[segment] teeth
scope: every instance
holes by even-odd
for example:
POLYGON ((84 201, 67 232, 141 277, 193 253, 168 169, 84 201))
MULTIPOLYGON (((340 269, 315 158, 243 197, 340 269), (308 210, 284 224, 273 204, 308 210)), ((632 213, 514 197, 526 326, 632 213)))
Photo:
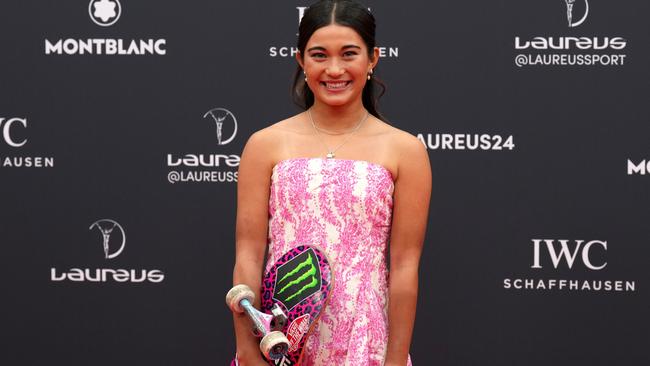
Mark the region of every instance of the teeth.
POLYGON ((326 87, 330 89, 338 89, 343 88, 349 83, 347 82, 346 82, 328 83, 330 82, 326 83, 325 82, 326 87))

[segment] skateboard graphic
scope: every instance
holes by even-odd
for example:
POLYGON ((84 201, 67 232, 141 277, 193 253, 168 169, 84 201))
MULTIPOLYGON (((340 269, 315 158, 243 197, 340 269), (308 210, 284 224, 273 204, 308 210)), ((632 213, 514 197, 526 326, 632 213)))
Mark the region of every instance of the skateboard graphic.
MULTIPOLYGON (((325 307, 333 287, 333 274, 326 255, 314 246, 303 245, 292 249, 277 260, 263 278, 261 290, 261 312, 252 306, 256 296, 247 285, 236 285, 227 293, 226 302, 232 311, 238 313, 245 312, 253 323, 253 332, 257 337, 261 337, 260 350, 271 366, 290 366, 299 365, 302 357, 304 343, 325 307)), ((236 356, 230 366, 238 366, 236 356)))

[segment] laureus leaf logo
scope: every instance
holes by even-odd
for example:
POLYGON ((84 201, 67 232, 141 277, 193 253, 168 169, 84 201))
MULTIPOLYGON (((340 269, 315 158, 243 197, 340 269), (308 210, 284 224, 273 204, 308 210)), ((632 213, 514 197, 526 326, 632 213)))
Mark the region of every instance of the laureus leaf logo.
POLYGON ((588 0, 584 0, 584 8, 585 8, 583 16, 577 20, 574 19, 574 15, 573 13, 576 0, 565 0, 567 13, 567 19, 569 27, 576 27, 582 24, 586 19, 588 15, 589 11, 589 7, 588 0))
POLYGON ((99 230, 102 236, 102 244, 104 252, 105 259, 112 259, 120 255, 124 249, 126 241, 126 237, 125 232, 121 225, 115 221, 110 219, 102 219, 94 222, 89 228, 89 230, 96 228, 99 230), (111 240, 111 235, 114 231, 119 232, 121 237, 121 243, 117 250, 111 251, 110 244, 111 240))

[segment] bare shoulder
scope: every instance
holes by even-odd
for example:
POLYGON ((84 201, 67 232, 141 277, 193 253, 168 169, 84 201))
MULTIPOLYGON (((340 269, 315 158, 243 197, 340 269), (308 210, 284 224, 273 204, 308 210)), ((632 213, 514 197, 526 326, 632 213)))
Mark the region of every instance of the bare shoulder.
POLYGON ((410 172, 415 172, 425 170, 424 174, 430 174, 430 164, 427 150, 423 143, 415 136, 410 133, 388 124, 384 124, 383 129, 389 138, 388 144, 394 153, 395 160, 393 164, 396 168, 397 176, 403 176, 410 172))
POLYGON ((282 153, 281 145, 283 146, 288 134, 295 133, 299 125, 297 122, 298 115, 296 115, 274 123, 253 133, 249 138, 244 149, 242 156, 242 160, 250 160, 255 162, 256 166, 271 169, 276 162, 281 159, 282 153))
POLYGON ((272 130, 271 132, 268 127, 254 132, 248 139, 243 150, 241 159, 240 168, 252 165, 258 167, 266 167, 270 169, 272 165, 271 161, 267 158, 266 152, 271 148, 272 142, 272 130))
POLYGON ((274 139, 278 138, 281 134, 295 129, 297 125, 297 121, 299 118, 299 114, 290 117, 283 120, 278 121, 270 125, 255 132, 251 137, 255 136, 256 139, 265 141, 271 143, 274 139))
POLYGON ((385 126, 384 129, 389 133, 390 133, 393 140, 398 146, 405 148, 411 148, 415 149, 422 148, 424 149, 424 146, 420 140, 415 136, 408 132, 386 123, 382 122, 385 126))

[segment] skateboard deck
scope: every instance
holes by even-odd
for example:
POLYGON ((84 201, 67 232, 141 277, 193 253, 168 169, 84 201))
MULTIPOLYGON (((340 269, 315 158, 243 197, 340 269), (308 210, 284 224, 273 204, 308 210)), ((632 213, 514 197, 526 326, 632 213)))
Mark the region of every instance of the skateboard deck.
MULTIPOLYGON (((282 310, 287 318, 285 326, 281 329, 289 342, 288 352, 278 359, 274 360, 267 360, 271 366, 292 366, 299 365, 302 358, 303 348, 307 337, 312 331, 321 313, 325 307, 333 287, 333 273, 326 255, 316 247, 304 245, 295 247, 280 257, 266 273, 263 278, 261 292, 261 312, 271 314, 271 309, 277 304, 282 310)), ((238 365, 236 358, 230 365, 238 365)))

